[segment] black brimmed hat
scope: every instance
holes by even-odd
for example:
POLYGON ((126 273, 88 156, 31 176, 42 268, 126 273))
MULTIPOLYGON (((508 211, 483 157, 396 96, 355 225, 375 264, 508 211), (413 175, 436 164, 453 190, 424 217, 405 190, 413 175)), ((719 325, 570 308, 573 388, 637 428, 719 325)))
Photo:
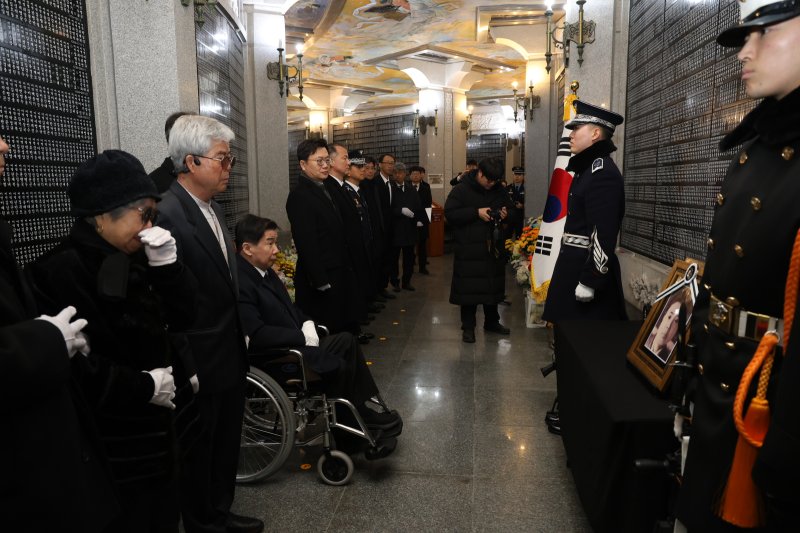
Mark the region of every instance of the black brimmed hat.
POLYGON ((782 1, 766 0, 739 0, 740 14, 740 23, 725 30, 717 36, 717 43, 726 47, 739 47, 743 46, 745 38, 752 29, 772 25, 800 15, 800 0, 786 0, 782 1))
POLYGON ((520 166, 514 166, 512 169, 512 173, 515 174, 520 174, 524 175, 525 173, 524 167, 520 166))
POLYGON ((595 124, 603 127, 613 133, 616 126, 622 124, 624 120, 623 116, 604 108, 587 103, 580 100, 575 101, 576 109, 576 115, 565 127, 568 129, 573 129, 579 125, 588 124, 595 124))

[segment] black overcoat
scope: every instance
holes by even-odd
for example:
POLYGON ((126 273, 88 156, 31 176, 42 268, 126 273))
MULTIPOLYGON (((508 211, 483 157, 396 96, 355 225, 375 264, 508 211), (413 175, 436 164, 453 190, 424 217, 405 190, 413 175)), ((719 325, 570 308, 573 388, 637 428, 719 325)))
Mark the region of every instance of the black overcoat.
POLYGON ((554 269, 543 313, 543 319, 550 322, 579 319, 595 319, 604 320, 627 319, 619 263, 615 253, 617 238, 621 225, 625 207, 623 178, 610 155, 616 149, 610 139, 596 143, 570 159, 566 170, 575 172, 569 193, 567 218, 565 224, 564 233, 592 238, 596 230, 596 238, 589 249, 562 245, 554 269), (595 290, 594 298, 589 302, 578 302, 575 297, 575 290, 579 282, 595 290))
POLYGON ((327 326, 333 333, 345 330, 349 325, 357 322, 363 302, 352 296, 357 293, 356 280, 348 250, 343 220, 332 198, 325 191, 324 184, 317 184, 302 174, 297 185, 288 195, 286 208, 298 257, 295 276, 296 304, 317 323, 327 326), (323 291, 318 289, 330 284, 329 289, 323 291))
POLYGON ((77 308, 77 317, 89 321, 83 332, 90 338, 90 355, 73 357, 73 372, 94 413, 98 428, 111 464, 115 482, 121 486, 133 484, 143 487, 160 484, 172 479, 174 472, 175 433, 173 429, 173 412, 169 409, 149 403, 154 393, 153 379, 144 371, 173 365, 177 384, 185 394, 191 394, 191 386, 178 361, 174 361, 169 332, 183 330, 191 324, 195 311, 196 280, 179 262, 155 268, 149 267, 143 251, 128 256, 101 238, 86 221, 78 219, 66 240, 26 268, 40 309, 51 315, 71 304, 77 308))
POLYGON ((0 412, 3 428, 0 444, 0 508, 4 530, 37 532, 54 531, 80 531, 89 533, 103 531, 119 511, 116 493, 90 410, 72 377, 64 339, 58 328, 48 322, 34 319, 40 314, 24 279, 18 269, 11 251, 11 229, 5 221, 0 220, 0 412))
MULTIPOLYGON (((711 510, 728 473, 737 439, 732 417, 732 403, 743 371, 755 352, 757 342, 728 335, 709 322, 709 293, 724 301, 734 297, 743 310, 783 318, 784 294, 793 242, 800 226, 800 99, 800 89, 779 100, 766 99, 720 144, 723 151, 743 143, 734 156, 715 202, 715 214, 710 232, 702 289, 693 314, 693 338, 698 345, 699 363, 704 370, 698 375, 691 438, 677 516, 693 531, 717 531, 721 526, 711 510)), ((790 343, 784 356, 776 355, 768 397, 771 409, 771 423, 753 473, 756 483, 774 499, 781 501, 793 523, 771 523, 772 531, 788 531, 796 528, 796 518, 792 518, 800 501, 800 319, 796 314, 790 343)))
POLYGON ((493 223, 483 221, 478 215, 478 208, 489 207, 497 209, 504 207, 511 213, 512 206, 504 188, 497 183, 489 190, 482 187, 476 180, 476 172, 471 172, 461 182, 459 186, 452 189, 445 203, 445 217, 447 222, 453 229, 455 239, 453 275, 449 302, 458 305, 497 304, 503 301, 505 292, 505 268, 506 258, 500 228, 496 229, 493 223))

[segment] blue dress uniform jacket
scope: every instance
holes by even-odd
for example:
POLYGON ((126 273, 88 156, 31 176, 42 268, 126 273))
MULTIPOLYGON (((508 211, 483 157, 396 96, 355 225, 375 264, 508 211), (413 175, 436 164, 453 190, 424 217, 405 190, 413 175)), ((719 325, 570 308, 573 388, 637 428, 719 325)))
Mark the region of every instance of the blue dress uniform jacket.
MULTIPOLYGON (((734 306, 734 312, 741 310, 782 318, 785 286, 792 247, 800 222, 800 89, 780 100, 765 99, 720 145, 723 150, 745 142, 734 157, 715 202, 715 215, 708 241, 708 252, 701 292, 693 315, 693 337, 698 345, 698 374, 691 438, 677 515, 690 531, 728 531, 714 515, 713 509, 728 475, 738 435, 732 419, 732 404, 743 371, 755 352, 758 341, 741 337, 711 323, 709 319, 720 306, 709 302, 710 296, 734 306)), ((755 481, 769 496, 768 507, 794 506, 793 515, 800 501, 800 333, 797 317, 786 355, 776 356, 768 398, 773 419, 753 472, 755 481)), ((780 520, 772 514, 770 528, 782 531, 780 520)))
POLYGON ((542 319, 552 322, 577 319, 626 319, 619 262, 614 252, 624 212, 624 189, 623 178, 610 155, 616 148, 610 140, 603 140, 596 143, 570 159, 566 170, 575 172, 568 199, 568 212, 564 230, 565 234, 580 235, 589 239, 589 248, 579 248, 562 244, 550 284, 542 319), (596 290, 591 302, 578 302, 575 298, 575 289, 579 282, 596 290))

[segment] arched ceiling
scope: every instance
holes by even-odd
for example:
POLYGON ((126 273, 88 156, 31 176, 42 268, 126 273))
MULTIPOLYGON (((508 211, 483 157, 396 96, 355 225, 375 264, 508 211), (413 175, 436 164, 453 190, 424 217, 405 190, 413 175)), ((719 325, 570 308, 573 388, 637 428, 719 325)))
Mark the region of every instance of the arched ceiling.
MULTIPOLYGON (((467 97, 477 103, 511 95, 511 83, 515 81, 524 88, 526 59, 544 54, 545 2, 502 4, 488 0, 299 0, 286 12, 287 52, 294 52, 291 43, 304 44, 304 83, 311 87, 332 87, 360 95, 359 110, 381 107, 413 104, 417 102, 417 88, 411 77, 401 70, 410 60, 444 64, 467 61, 480 80, 471 85, 467 97), (528 44, 519 45, 520 40, 494 39, 495 35, 510 33, 523 38, 532 32, 543 34, 538 40, 524 39, 528 44), (541 42, 537 49, 530 49, 535 41, 541 42)), ((554 22, 563 16, 563 2, 553 2, 554 22)))

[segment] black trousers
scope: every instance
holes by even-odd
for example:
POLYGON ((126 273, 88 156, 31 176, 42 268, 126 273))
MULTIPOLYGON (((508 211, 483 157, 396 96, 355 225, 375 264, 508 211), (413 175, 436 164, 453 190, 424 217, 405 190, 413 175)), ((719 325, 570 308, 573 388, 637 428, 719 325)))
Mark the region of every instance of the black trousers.
POLYGON ((118 486, 119 499, 123 512, 104 530, 110 533, 177 533, 179 520, 177 469, 169 479, 147 483, 135 483, 122 486, 118 486))
POLYGON ((198 403, 203 432, 191 449, 185 453, 181 476, 180 493, 181 512, 185 533, 223 533, 226 529, 226 523, 234 497, 235 482, 238 460, 244 404, 245 379, 234 389, 216 393, 202 394, 203 382, 200 382, 201 392, 195 399, 198 403))
POLYGON ((409 285, 413 274, 415 259, 414 244, 406 246, 399 247, 397 246, 392 248, 392 256, 390 276, 390 280, 393 285, 397 286, 400 281, 398 263, 402 251, 402 286, 409 285))
POLYGON ((320 347, 332 355, 340 358, 342 363, 339 369, 322 375, 326 393, 332 396, 341 397, 350 401, 357 407, 362 405, 368 400, 379 392, 358 342, 354 336, 348 333, 340 333, 320 338, 320 347))
MULTIPOLYGON (((460 307, 462 327, 463 330, 474 329, 476 325, 476 320, 477 304, 475 305, 461 305, 460 307)), ((491 326, 499 323, 498 304, 483 304, 484 318, 484 326, 491 326)))
POLYGON ((428 227, 424 227, 422 228, 418 228, 418 240, 417 247, 418 267, 420 272, 426 270, 427 258, 428 257, 427 252, 428 227))

